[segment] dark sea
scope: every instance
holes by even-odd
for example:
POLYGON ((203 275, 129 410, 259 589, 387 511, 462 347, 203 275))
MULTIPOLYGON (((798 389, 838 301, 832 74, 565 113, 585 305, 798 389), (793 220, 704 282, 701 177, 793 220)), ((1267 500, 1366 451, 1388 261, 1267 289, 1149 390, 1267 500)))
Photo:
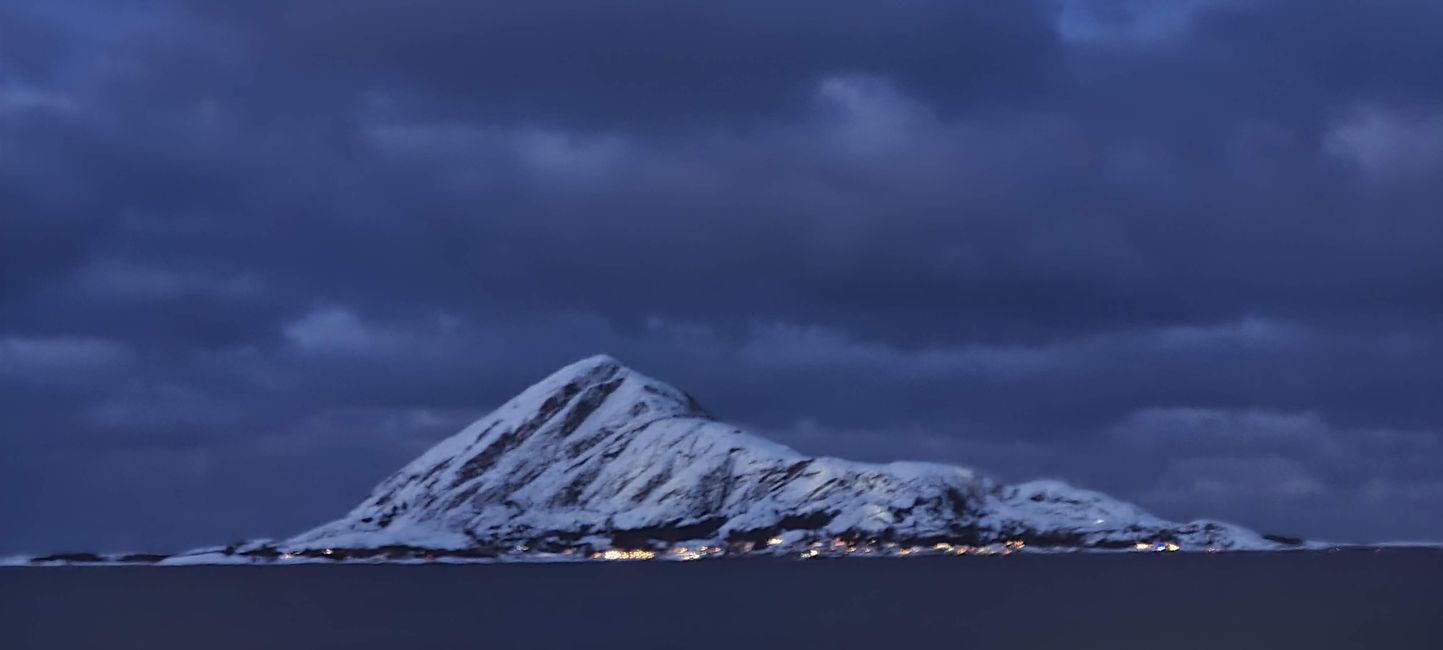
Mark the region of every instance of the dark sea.
POLYGON ((620 649, 894 648, 1019 649, 1063 648, 1236 649, 1443 649, 1443 552, 1394 550, 1379 552, 1267 554, 1139 554, 785 561, 765 560, 506 565, 0 568, 0 649, 60 648, 241 649, 615 648, 620 649))

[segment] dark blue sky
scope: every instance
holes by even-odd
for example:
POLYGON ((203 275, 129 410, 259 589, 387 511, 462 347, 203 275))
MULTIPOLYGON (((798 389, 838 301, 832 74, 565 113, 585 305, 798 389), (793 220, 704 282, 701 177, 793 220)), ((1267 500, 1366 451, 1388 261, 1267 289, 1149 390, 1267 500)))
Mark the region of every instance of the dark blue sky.
POLYGON ((716 414, 807 452, 873 460, 918 459, 962 463, 1007 480, 1054 476, 1119 495, 1172 518, 1212 516, 1270 531, 1344 540, 1443 539, 1443 3, 1322 1, 690 2, 40 2, 0 2, 0 551, 179 547, 293 532, 344 512, 390 470, 563 363, 601 351, 692 392, 716 414))

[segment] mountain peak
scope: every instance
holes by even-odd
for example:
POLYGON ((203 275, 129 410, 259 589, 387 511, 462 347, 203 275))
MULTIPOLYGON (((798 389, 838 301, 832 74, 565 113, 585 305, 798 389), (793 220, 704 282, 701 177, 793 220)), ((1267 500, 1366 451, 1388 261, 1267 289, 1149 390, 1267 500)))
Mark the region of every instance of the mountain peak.
POLYGON ((684 391, 635 371, 610 355, 596 354, 564 366, 525 390, 497 410, 516 411, 535 410, 545 412, 564 406, 581 395, 582 404, 571 416, 577 424, 602 402, 628 402, 628 407, 636 417, 648 413, 663 413, 675 416, 708 417, 696 400, 684 391))
POLYGON ((614 358, 603 354, 598 354, 573 362, 558 369, 523 391, 507 403, 507 407, 518 402, 525 403, 530 399, 543 394, 549 395, 568 386, 575 387, 606 382, 618 378, 623 378, 633 372, 614 358))
POLYGON ((600 353, 583 358, 562 367, 551 374, 547 379, 572 375, 581 375, 599 372, 622 371, 631 371, 624 364, 611 355, 600 353))
POLYGON ((1177 524, 1156 518, 1129 504, 1052 481, 1001 487, 960 467, 923 463, 874 464, 807 456, 709 417, 687 393, 630 369, 611 356, 597 355, 566 365, 416 459, 383 482, 346 517, 287 541, 294 549, 399 547, 471 553, 501 553, 508 549, 582 553, 615 548, 644 549, 679 541, 703 542, 707 548, 754 549, 805 541, 810 545, 865 539, 893 545, 999 544, 1006 540, 1062 547, 1119 548, 1165 540, 1171 548, 1261 548, 1267 544, 1250 531, 1208 522, 1177 524))

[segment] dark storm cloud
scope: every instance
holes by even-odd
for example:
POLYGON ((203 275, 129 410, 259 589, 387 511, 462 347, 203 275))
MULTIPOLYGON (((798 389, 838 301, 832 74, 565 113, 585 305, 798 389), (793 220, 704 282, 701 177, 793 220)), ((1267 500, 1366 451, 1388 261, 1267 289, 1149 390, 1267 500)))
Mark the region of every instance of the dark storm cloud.
POLYGON ((884 12, 865 2, 804 3, 524 2, 464 3, 430 0, 405 6, 370 0, 348 4, 344 13, 325 6, 270 2, 200 9, 202 13, 214 12, 270 64, 278 82, 419 93, 411 105, 429 117, 521 123, 561 122, 594 126, 664 124, 697 120, 748 121, 759 113, 786 112, 806 100, 806 83, 837 70, 890 76, 912 89, 957 104, 1036 91, 1039 78, 1049 74, 1056 47, 1050 17, 1041 4, 1030 0, 989 6, 921 0, 894 3, 884 12))
POLYGON ((1443 59, 1443 9, 1427 2, 1146 2, 864 3, 424 3, 144 3, 50 7, 0 2, 0 419, 8 450, 0 515, 15 523, 0 550, 83 545, 170 546, 289 531, 338 513, 390 468, 558 365, 603 350, 695 393, 714 411, 809 451, 880 460, 913 457, 965 463, 1009 479, 1053 474, 1137 500, 1171 517, 1218 516, 1265 528, 1340 538, 1443 537, 1426 513, 1443 508, 1443 408, 1434 397, 1443 386, 1443 219, 1443 92, 1432 63, 1443 59))

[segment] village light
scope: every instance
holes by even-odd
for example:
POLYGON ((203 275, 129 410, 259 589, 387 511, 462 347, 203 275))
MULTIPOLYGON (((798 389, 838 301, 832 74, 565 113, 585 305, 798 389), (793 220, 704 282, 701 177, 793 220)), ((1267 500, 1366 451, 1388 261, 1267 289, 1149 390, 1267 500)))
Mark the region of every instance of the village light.
MULTIPOLYGON (((653 559, 657 553, 653 551, 642 549, 624 551, 612 549, 599 554, 599 559, 608 560, 646 560, 653 559)), ((592 558, 597 558, 598 554, 594 554, 592 558)))

